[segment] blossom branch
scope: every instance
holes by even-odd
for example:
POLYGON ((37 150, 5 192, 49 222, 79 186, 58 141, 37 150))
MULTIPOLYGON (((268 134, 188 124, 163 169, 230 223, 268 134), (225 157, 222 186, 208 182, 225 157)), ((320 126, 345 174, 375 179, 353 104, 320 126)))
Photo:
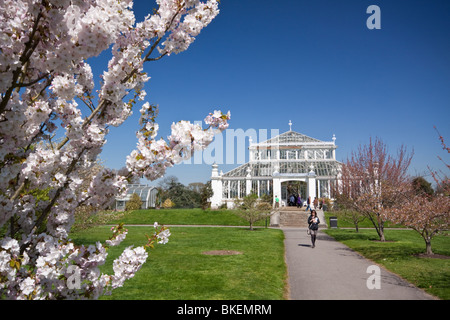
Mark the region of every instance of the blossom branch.
POLYGON ((158 128, 155 121, 157 110, 145 103, 141 121, 143 127, 138 133, 138 148, 127 159, 128 175, 122 176, 106 168, 84 181, 78 176, 82 171, 90 168, 100 153, 110 126, 120 126, 128 117, 137 99, 143 100, 145 96, 144 85, 149 79, 143 68, 146 61, 158 61, 163 57, 186 50, 200 31, 211 22, 218 13, 217 0, 158 0, 159 10, 135 26, 131 0, 111 1, 76 1, 44 0, 37 2, 7 0, 4 10, 0 10, 0 31, 8 34, 0 44, 0 53, 2 60, 0 83, 0 227, 7 226, 9 233, 0 239, 0 296, 12 299, 30 299, 95 298, 120 286, 137 272, 147 258, 149 249, 156 243, 166 243, 171 232, 162 226, 148 240, 147 244, 136 248, 128 247, 113 263, 114 275, 100 274, 98 267, 106 261, 106 246, 119 244, 128 233, 120 224, 106 245, 76 246, 68 240, 68 233, 73 222, 75 209, 81 204, 101 209, 111 199, 125 191, 126 179, 139 175, 151 178, 163 175, 166 168, 192 155, 193 151, 203 149, 211 142, 216 130, 225 130, 231 115, 216 111, 204 119, 208 126, 205 130, 186 121, 172 124, 172 134, 168 140, 155 140, 158 128), (85 61, 96 56, 113 45, 113 56, 103 77, 95 106, 91 97, 94 87, 92 69, 85 61), (70 267, 80 268, 81 285, 79 289, 69 288, 66 284, 70 267), (50 139, 59 125, 65 130, 62 140, 55 147, 50 139), (87 106, 89 114, 83 115, 76 98, 81 99, 87 106), (45 195, 41 200, 33 194, 40 191, 45 195), (133 90, 135 94, 127 102, 123 101, 133 90), (152 57, 155 49, 159 49, 159 56, 152 57), (38 143, 48 140, 51 146, 38 143))
POLYGON ((19 59, 21 65, 17 67, 13 73, 11 85, 6 91, 2 98, 0 105, 0 115, 4 112, 7 105, 11 97, 13 90, 17 87, 16 83, 20 76, 22 72, 22 68, 29 60, 32 54, 36 48, 39 43, 40 39, 39 38, 35 39, 35 35, 38 29, 39 23, 43 15, 41 11, 39 11, 34 22, 32 30, 30 34, 29 39, 25 45, 23 52, 19 59))

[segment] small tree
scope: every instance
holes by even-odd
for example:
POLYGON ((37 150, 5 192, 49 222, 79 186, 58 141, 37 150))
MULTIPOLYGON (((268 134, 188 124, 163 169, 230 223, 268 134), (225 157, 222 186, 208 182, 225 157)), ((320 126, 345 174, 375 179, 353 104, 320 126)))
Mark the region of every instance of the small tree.
POLYGON ((209 200, 213 195, 213 191, 211 185, 211 181, 208 181, 207 183, 202 186, 200 191, 201 201, 201 205, 203 210, 205 210, 210 207, 210 203, 209 200))
POLYGON ((366 217, 360 213, 356 211, 352 210, 343 209, 336 212, 335 213, 338 217, 351 222, 354 224, 356 232, 358 233, 359 231, 359 223, 365 220, 366 217))
POLYGON ((272 209, 272 207, 270 203, 258 201, 258 196, 255 194, 251 194, 246 196, 241 200, 237 199, 235 200, 236 214, 241 217, 248 221, 250 226, 250 230, 253 230, 253 226, 255 222, 262 220, 269 216, 272 209))
POLYGON ((128 211, 132 211, 141 209, 142 203, 142 201, 138 194, 134 193, 133 193, 130 198, 130 200, 126 202, 126 210, 128 211))
POLYGON ((441 231, 450 229, 450 197, 441 194, 434 196, 430 196, 426 194, 416 194, 413 189, 408 193, 406 192, 403 204, 392 208, 387 214, 387 218, 394 223, 399 223, 414 230, 420 234, 424 240, 426 245, 426 254, 433 255, 431 243, 433 237, 441 231))
MULTIPOLYGON (((388 212, 388 217, 391 221, 402 224, 418 232, 424 239, 426 246, 426 254, 433 255, 431 243, 433 237, 441 231, 450 229, 450 187, 448 176, 443 172, 439 173, 430 169, 432 176, 437 184, 439 191, 434 194, 427 192, 427 188, 417 188, 417 183, 413 180, 409 190, 404 194, 403 201, 399 203, 399 206, 394 207, 388 212)), ((439 138, 445 151, 450 154, 450 149, 445 145, 443 137, 439 134, 439 138)), ((449 165, 445 163, 441 157, 437 157, 446 164, 447 168, 450 169, 449 165)))
POLYGON ((412 158, 412 153, 408 154, 404 146, 400 147, 395 157, 388 154, 387 147, 378 137, 374 143, 371 138, 369 144, 364 146, 359 147, 357 152, 353 152, 351 158, 347 160, 342 167, 339 180, 335 187, 334 194, 339 203, 343 204, 346 208, 354 210, 362 214, 370 220, 374 226, 381 241, 385 241, 384 226, 386 219, 385 211, 397 205, 404 190, 405 184, 408 178, 407 171, 412 158))

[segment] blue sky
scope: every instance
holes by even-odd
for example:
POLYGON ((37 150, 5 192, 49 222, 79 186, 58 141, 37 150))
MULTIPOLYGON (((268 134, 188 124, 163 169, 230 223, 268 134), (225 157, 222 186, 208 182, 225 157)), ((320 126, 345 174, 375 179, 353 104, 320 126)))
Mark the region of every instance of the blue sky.
MULTIPOLYGON (((151 78, 146 87, 147 101, 159 105, 159 136, 168 137, 172 122, 182 120, 199 121, 214 110, 231 111, 230 129, 263 130, 279 129, 281 133, 289 130, 288 121, 293 120, 293 130, 321 140, 329 141, 336 134, 337 159, 343 161, 361 144, 366 144, 370 137, 380 137, 393 153, 402 143, 415 153, 410 169, 411 173, 423 175, 429 180, 427 166, 437 169, 445 166, 437 159, 438 155, 450 162, 448 155, 442 150, 434 125, 450 143, 450 1, 425 0, 421 1, 309 0, 221 0, 219 15, 198 37, 187 51, 146 65, 146 70, 151 78), (381 29, 368 30, 366 8, 373 3, 381 8, 381 29)), ((135 148, 139 109, 138 105, 133 116, 120 128, 112 128, 101 156, 107 167, 116 168, 124 167, 126 156, 135 148)), ((177 165, 167 171, 167 175, 176 175, 183 184, 208 181, 211 174, 210 163, 177 165)), ((134 6, 138 22, 152 10, 153 1, 137 0, 134 6)), ((94 73, 108 62, 102 55, 94 69, 94 73)), ((219 166, 225 172, 239 164, 219 166)), ((141 181, 152 185, 158 182, 141 181)))

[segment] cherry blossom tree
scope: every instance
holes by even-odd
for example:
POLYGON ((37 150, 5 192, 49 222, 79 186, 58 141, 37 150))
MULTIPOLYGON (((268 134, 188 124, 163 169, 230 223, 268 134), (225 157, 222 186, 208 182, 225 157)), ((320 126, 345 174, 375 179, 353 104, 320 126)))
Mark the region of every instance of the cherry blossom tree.
MULTIPOLYGON (((426 245, 426 255, 433 255, 431 243, 433 237, 441 231, 450 229, 450 187, 448 175, 442 171, 439 172, 429 169, 437 186, 437 191, 434 195, 423 191, 419 193, 416 187, 411 183, 404 193, 402 201, 399 202, 399 205, 386 212, 386 218, 392 221, 406 226, 418 232, 424 240, 426 245)), ((438 132, 441 143, 444 150, 450 153, 450 148, 447 147, 442 136, 438 132)), ((440 157, 439 158, 446 166, 448 170, 450 166, 440 157)))
POLYGON ((385 143, 380 139, 376 137, 375 141, 370 140, 368 145, 360 145, 357 151, 352 153, 351 157, 342 166, 339 174, 338 181, 334 187, 334 194, 336 199, 340 205, 347 209, 353 210, 363 215, 371 221, 381 241, 385 241, 384 228, 386 217, 385 211, 396 206, 399 202, 405 190, 405 184, 408 180, 408 176, 407 171, 412 158, 412 153, 407 152, 406 147, 402 146, 398 149, 395 156, 389 154, 385 143))
POLYGON ((420 234, 424 240, 426 245, 426 255, 433 255, 431 243, 433 237, 441 231, 450 229, 450 197, 442 194, 433 195, 429 195, 425 193, 417 194, 413 189, 409 192, 404 193, 404 197, 398 206, 391 208, 385 212, 386 218, 395 223, 401 224, 414 230, 420 234))
POLYGON ((227 128, 230 115, 216 110, 205 117, 206 129, 186 121, 172 123, 172 132, 167 140, 157 138, 158 126, 156 119, 158 108, 145 101, 140 110, 140 129, 137 133, 137 147, 126 159, 127 173, 118 175, 115 171, 105 168, 91 178, 86 188, 79 188, 83 181, 79 173, 93 165, 101 152, 109 128, 119 126, 132 114, 134 105, 145 99, 144 85, 149 79, 143 65, 187 49, 202 29, 210 23, 219 12, 217 0, 156 0, 158 7, 141 22, 135 21, 131 0, 1 0, 0 5, 0 255, 0 297, 12 299, 65 299, 96 298, 120 286, 137 272, 148 257, 148 250, 155 242, 166 243, 170 234, 168 229, 155 224, 155 232, 144 246, 126 248, 113 264, 114 275, 100 274, 99 267, 107 258, 107 247, 117 245, 125 238, 127 231, 121 225, 114 230, 112 237, 103 244, 76 247, 68 238, 76 207, 83 205, 101 208, 112 198, 124 192, 127 182, 140 176, 152 180, 163 176, 166 169, 191 156, 194 151, 205 148, 212 140, 215 133, 227 128), (112 57, 101 77, 100 87, 96 88, 89 60, 112 47, 112 57), (48 189, 48 197, 38 199, 32 195, 34 191, 48 189), (55 143, 55 135, 63 138, 55 143))

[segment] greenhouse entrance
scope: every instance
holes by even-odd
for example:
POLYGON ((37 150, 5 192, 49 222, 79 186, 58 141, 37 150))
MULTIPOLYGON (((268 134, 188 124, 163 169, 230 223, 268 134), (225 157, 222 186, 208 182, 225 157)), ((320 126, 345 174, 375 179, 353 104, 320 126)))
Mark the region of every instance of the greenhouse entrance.
POLYGON ((303 181, 286 181, 281 183, 281 199, 286 205, 287 206, 296 205, 295 202, 291 204, 290 198, 292 195, 296 198, 297 198, 299 194, 303 202, 306 200, 307 190, 307 183, 303 181))

